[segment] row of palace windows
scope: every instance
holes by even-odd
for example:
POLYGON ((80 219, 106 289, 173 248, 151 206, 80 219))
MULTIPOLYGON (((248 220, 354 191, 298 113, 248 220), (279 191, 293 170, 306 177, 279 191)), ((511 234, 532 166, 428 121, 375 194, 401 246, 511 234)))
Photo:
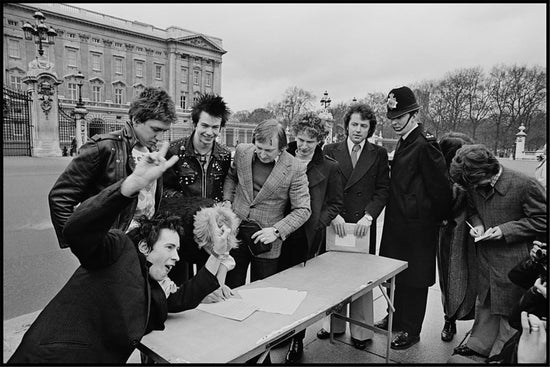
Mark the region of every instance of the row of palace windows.
MULTIPOLYGON (((20 53, 20 43, 18 40, 8 39, 8 56, 12 58, 21 58, 20 53)), ((103 54, 91 52, 91 60, 92 70, 98 72, 102 72, 103 54)), ((77 59, 77 51, 66 47, 66 56, 67 66, 76 68, 78 66, 77 59)), ((113 56, 114 71, 116 75, 124 76, 124 57, 113 56)), ((141 78, 145 77, 145 61, 135 60, 134 61, 135 76, 141 78)), ((164 65, 155 63, 154 68, 155 80, 163 80, 163 69, 164 65)), ((211 87, 213 82, 213 72, 205 71, 205 87, 211 87)), ((197 70, 195 69, 192 76, 194 85, 200 85, 201 75, 201 70, 197 70)), ((188 67, 181 67, 181 83, 188 83, 188 67)), ((43 46, 45 58, 50 61, 49 46, 43 46)))

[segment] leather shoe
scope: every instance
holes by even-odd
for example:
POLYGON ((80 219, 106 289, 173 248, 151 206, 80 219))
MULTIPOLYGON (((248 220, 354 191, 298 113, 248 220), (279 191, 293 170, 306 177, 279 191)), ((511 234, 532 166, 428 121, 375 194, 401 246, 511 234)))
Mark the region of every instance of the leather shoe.
POLYGON ((467 356, 479 355, 480 354, 470 348, 467 345, 463 344, 465 345, 461 345, 454 348, 453 355, 458 354, 458 355, 467 356))
POLYGON ((456 333, 456 323, 453 321, 446 320, 443 328, 441 334, 441 340, 447 342, 451 341, 456 333))
POLYGON ((397 349, 398 350, 402 349, 406 349, 417 343, 420 339, 419 335, 411 335, 407 332, 403 331, 399 332, 398 332, 394 339, 391 341, 391 345, 389 346, 393 349, 397 349))
MULTIPOLYGON (((389 316, 388 315, 374 324, 375 327, 385 330, 388 330, 389 318, 389 316)), ((392 331, 396 331, 397 330, 395 325, 395 317, 392 326, 392 331)))
POLYGON ((365 349, 367 344, 367 340, 359 340, 352 337, 351 336, 352 343, 355 348, 361 350, 365 349))
POLYGON ((287 364, 291 364, 299 362, 301 360, 303 353, 303 343, 302 339, 295 339, 293 337, 288 351, 285 358, 285 363, 287 364))
MULTIPOLYGON (((323 328, 317 332, 317 338, 322 339, 327 339, 330 337, 330 333, 323 328)), ((340 336, 344 334, 344 332, 334 332, 333 334, 335 337, 340 336)))

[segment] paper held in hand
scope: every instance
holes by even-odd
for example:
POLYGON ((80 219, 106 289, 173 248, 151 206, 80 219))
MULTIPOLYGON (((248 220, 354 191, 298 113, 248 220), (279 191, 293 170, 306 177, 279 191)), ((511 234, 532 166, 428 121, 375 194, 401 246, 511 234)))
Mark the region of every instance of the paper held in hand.
POLYGON ((356 223, 346 223, 344 224, 346 236, 342 237, 338 236, 331 225, 329 225, 326 230, 326 247, 327 251, 357 252, 364 253, 369 253, 369 247, 370 227, 365 236, 361 237, 356 237, 354 234, 356 223))
POLYGON ((474 237, 474 242, 477 242, 486 238, 490 236, 489 235, 487 232, 482 235, 477 237, 474 237))

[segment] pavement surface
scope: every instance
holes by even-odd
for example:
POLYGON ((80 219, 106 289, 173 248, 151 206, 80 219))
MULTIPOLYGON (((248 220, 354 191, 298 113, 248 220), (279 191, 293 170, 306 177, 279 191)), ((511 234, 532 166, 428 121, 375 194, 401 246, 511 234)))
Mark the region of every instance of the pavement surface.
MULTIPOLYGON (((50 220, 47 196, 56 179, 72 159, 71 157, 46 158, 14 157, 4 157, 3 186, 4 211, 3 220, 3 317, 5 322, 16 317, 42 309, 63 286, 78 266, 77 260, 68 249, 60 249, 50 220)), ((452 350, 464 337, 471 327, 472 321, 462 321, 457 323, 458 332, 453 341, 448 343, 442 342, 439 335, 443 324, 443 315, 441 303, 441 293, 437 282, 429 289, 428 306, 420 342, 407 350, 401 351, 391 351, 391 362, 407 364, 429 363, 442 364, 451 356, 452 350)), ((318 340, 314 334, 322 327, 320 322, 307 330, 304 342, 304 355, 302 363, 327 364, 331 363, 372 364, 385 363, 385 341, 382 335, 376 334, 373 341, 362 352, 352 347, 349 330, 342 337, 336 338, 334 345, 327 340, 318 340)), ((523 172, 532 176, 538 161, 517 161, 501 159, 503 165, 523 172)), ((386 305, 380 291, 375 291, 375 321, 385 316, 386 305)), ((274 349, 271 356, 273 363, 283 363, 288 345, 274 349)), ((383 214, 377 222, 379 239, 382 231, 383 214)), ((128 362, 139 363, 139 355, 135 352, 128 362)))

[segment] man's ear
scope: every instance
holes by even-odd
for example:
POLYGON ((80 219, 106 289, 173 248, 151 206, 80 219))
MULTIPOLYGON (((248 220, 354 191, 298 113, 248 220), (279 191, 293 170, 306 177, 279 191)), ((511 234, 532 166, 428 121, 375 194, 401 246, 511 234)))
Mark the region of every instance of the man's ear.
POLYGON ((146 242, 143 240, 139 242, 138 247, 141 253, 145 254, 143 255, 148 255, 150 251, 148 247, 146 242))

